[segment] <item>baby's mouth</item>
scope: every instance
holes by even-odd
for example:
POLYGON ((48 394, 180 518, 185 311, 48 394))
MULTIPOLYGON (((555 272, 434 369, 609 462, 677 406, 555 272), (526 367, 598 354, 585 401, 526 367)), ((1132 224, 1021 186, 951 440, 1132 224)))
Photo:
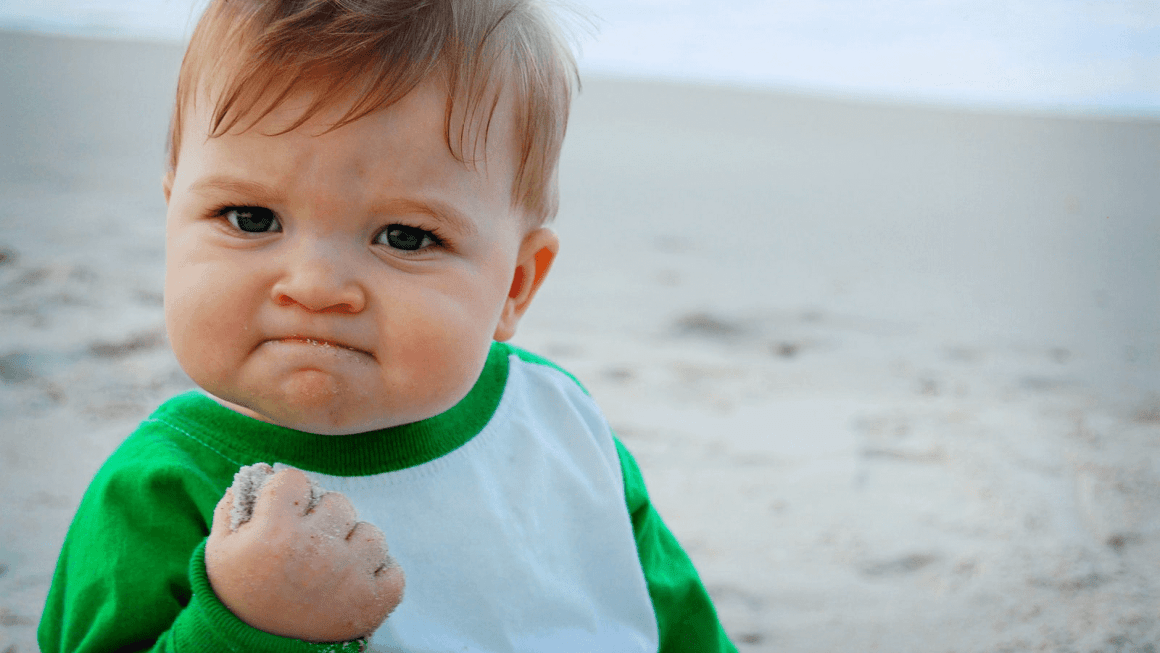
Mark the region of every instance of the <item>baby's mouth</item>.
POLYGON ((374 358, 373 354, 367 351, 338 342, 324 339, 304 336, 286 336, 286 337, 271 339, 265 342, 301 343, 318 347, 340 349, 353 352, 374 358))

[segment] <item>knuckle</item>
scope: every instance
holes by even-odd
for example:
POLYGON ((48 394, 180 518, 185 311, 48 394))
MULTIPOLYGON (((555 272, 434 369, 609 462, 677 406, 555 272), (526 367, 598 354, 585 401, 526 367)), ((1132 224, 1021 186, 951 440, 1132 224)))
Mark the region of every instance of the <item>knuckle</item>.
POLYGON ((306 482, 307 478, 304 472, 296 468, 290 467, 286 467, 280 469, 273 474, 272 480, 279 478, 284 482, 292 482, 297 483, 302 482, 306 482))
POLYGON ((355 521, 357 513, 349 499, 340 493, 336 492, 329 492, 322 496, 315 506, 312 512, 318 514, 324 518, 336 521, 355 521))
POLYGON ((343 493, 335 491, 329 491, 323 495, 319 501, 320 504, 326 503, 336 508, 353 508, 353 505, 349 499, 343 493))

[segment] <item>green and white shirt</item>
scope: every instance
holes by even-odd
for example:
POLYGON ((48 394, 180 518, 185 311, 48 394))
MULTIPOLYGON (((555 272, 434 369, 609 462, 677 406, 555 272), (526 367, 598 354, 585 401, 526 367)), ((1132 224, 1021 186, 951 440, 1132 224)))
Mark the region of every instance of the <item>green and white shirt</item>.
POLYGON ((613 435, 596 405, 571 376, 546 361, 509 345, 495 343, 476 386, 457 406, 431 419, 380 431, 345 436, 322 436, 279 427, 232 412, 200 392, 188 392, 165 403, 130 436, 106 462, 87 491, 65 541, 38 633, 42 653, 134 650, 283 652, 369 649, 386 652, 703 652, 733 651, 691 563, 651 506, 636 463, 613 435), (314 644, 263 633, 241 622, 216 599, 204 572, 204 546, 215 506, 242 465, 281 462, 301 469, 327 489, 345 493, 363 518, 381 528, 408 581, 404 600, 368 642, 314 644))

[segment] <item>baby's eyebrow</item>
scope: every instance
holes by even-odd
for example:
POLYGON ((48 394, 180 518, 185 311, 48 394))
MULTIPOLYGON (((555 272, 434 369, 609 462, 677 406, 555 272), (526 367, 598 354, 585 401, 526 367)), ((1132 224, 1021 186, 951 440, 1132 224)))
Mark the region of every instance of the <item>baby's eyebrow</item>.
POLYGON ((191 191, 201 193, 208 191, 215 191, 255 198, 259 200, 269 200, 277 195, 272 188, 259 182, 243 180, 221 176, 210 176, 197 181, 190 186, 191 191))
POLYGON ((470 236, 477 234, 477 228, 474 222, 453 205, 434 198, 420 200, 407 198, 395 198, 374 205, 373 211, 385 215, 401 215, 418 213, 427 214, 439 221, 447 223, 451 229, 463 235, 470 236))

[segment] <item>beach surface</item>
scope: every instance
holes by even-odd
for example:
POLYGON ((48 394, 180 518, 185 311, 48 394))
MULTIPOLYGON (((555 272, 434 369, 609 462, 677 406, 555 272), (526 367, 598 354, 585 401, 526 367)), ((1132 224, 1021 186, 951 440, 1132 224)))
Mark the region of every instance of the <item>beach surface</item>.
MULTIPOLYGON (((655 504, 696 563, 731 636, 743 652, 801 651, 967 652, 1028 651, 1156 653, 1160 640, 1160 121, 968 112, 630 80, 588 79, 576 103, 561 166, 560 258, 515 341, 576 373, 640 463, 655 504)), ((0 653, 36 652, 35 631, 60 545, 87 482, 109 453, 159 402, 192 386, 167 349, 162 316, 164 141, 181 50, 178 46, 0 33, 0 516, 0 653)))

